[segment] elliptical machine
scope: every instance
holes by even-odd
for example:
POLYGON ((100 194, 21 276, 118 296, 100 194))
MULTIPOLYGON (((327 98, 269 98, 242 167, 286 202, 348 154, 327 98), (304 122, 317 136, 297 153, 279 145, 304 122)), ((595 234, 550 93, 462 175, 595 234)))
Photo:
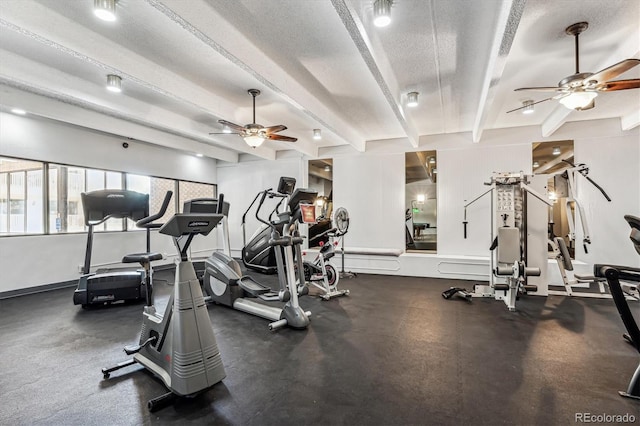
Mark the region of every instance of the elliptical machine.
MULTIPOLYGON (((306 189, 297 189, 290 197, 283 192, 283 187, 291 185, 292 178, 281 177, 277 193, 269 189, 261 192, 261 197, 256 212, 256 218, 267 225, 272 231, 268 242, 273 251, 277 267, 279 283, 279 293, 272 293, 270 289, 257 282, 250 277, 242 275, 239 265, 230 255, 229 234, 225 216, 222 221, 225 249, 225 253, 215 252, 206 260, 203 286, 211 301, 254 315, 270 320, 269 329, 274 330, 287 326, 298 329, 305 329, 310 321, 311 312, 305 311, 299 306, 298 296, 309 292, 302 279, 300 286, 296 286, 298 280, 296 276, 297 271, 302 271, 301 253, 300 246, 303 240, 297 233, 295 222, 301 219, 300 203, 313 203, 318 192, 306 189), (268 198, 281 197, 286 210, 278 215, 278 220, 268 221, 258 216, 267 196, 268 198), (247 298, 258 298, 265 301, 275 301, 286 302, 282 308, 252 301, 247 298), (295 251, 298 267, 294 266, 293 254, 295 251), (282 234, 277 230, 282 228, 282 234)), ((201 210, 204 205, 203 200, 191 200, 199 204, 196 209, 201 210)), ((222 211, 228 211, 228 202, 222 211)), ((217 199, 218 210, 222 201, 217 199)), ((193 205, 184 209, 194 209, 193 205)))
MULTIPOLYGON (((211 387, 222 380, 226 376, 201 288, 192 263, 187 256, 189 247, 195 235, 208 235, 222 218, 222 214, 177 213, 162 227, 159 232, 173 237, 180 259, 176 266, 174 291, 167 305, 163 315, 156 312, 153 302, 151 281, 149 271, 151 262, 162 259, 162 253, 142 253, 125 256, 123 263, 140 263, 147 273, 145 282, 146 292, 146 305, 144 309, 141 335, 138 345, 125 347, 124 351, 133 358, 109 368, 102 369, 104 379, 108 379, 113 371, 138 363, 142 365, 160 379, 170 392, 148 401, 148 409, 152 412, 170 403, 176 396, 191 397, 211 387)), ((222 193, 219 199, 222 203, 223 197, 222 193)))
MULTIPOLYGON (((246 218, 250 210, 258 200, 264 191, 260 191, 255 197, 243 214, 241 224, 243 239, 242 260, 245 267, 258 272, 266 274, 275 274, 278 270, 276 259, 275 248, 269 244, 272 230, 271 226, 267 225, 263 225, 256 231, 248 242, 246 239, 246 218)), ((282 235, 283 231, 284 223, 273 219, 281 207, 285 200, 285 196, 290 196, 293 192, 297 181, 293 178, 281 176, 277 190, 281 200, 271 212, 268 217, 267 221, 272 222, 276 222, 276 231, 282 235)))

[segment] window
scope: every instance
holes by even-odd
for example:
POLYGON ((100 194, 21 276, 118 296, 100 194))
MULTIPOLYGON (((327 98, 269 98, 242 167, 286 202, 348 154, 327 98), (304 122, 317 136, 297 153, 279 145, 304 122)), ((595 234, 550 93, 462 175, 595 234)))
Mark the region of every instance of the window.
MULTIPOLYGON (((177 204, 193 198, 205 198, 215 197, 217 193, 217 185, 137 175, 97 169, 91 169, 69 165, 53 164, 13 158, 0 157, 0 236, 11 235, 80 232, 86 232, 81 193, 105 189, 126 189, 149 194, 150 214, 159 211, 167 191, 174 191, 174 197, 161 221, 167 221, 176 211, 177 204)), ((95 227, 95 231, 122 231, 127 229, 126 220, 118 219, 109 219, 104 223, 95 227)), ((137 229, 134 225, 129 229, 137 229)))
POLYGON ((0 235, 44 233, 43 215, 43 202, 44 196, 43 187, 44 163, 0 157, 0 235))
POLYGON ((154 214, 159 211, 167 191, 174 191, 173 197, 164 216, 157 221, 164 224, 175 212, 176 194, 175 196, 175 180, 152 177, 130 174, 126 174, 126 185, 128 190, 149 194, 149 213, 154 214))
POLYGON ((179 208, 181 212, 183 208, 184 202, 192 199, 201 198, 213 198, 217 197, 215 185, 199 183, 184 181, 179 181, 179 208))
POLYGON ((436 151, 425 151, 421 152, 411 152, 405 154, 405 175, 406 179, 405 192, 405 232, 406 250, 430 251, 435 252, 437 248, 437 158, 436 151))
POLYGON ((308 187, 317 191, 318 195, 316 203, 316 216, 317 222, 309 227, 309 247, 318 247, 321 243, 327 243, 329 238, 325 235, 321 236, 322 233, 332 228, 332 215, 333 211, 332 192, 332 182, 333 168, 332 159, 322 159, 318 160, 313 160, 309 161, 308 170, 308 187))
MULTIPOLYGON (((86 230, 81 198, 81 193, 104 189, 122 189, 122 173, 93 169, 88 169, 72 166, 49 164, 49 233, 82 232, 86 230)), ((93 231, 120 231, 125 229, 123 219, 108 219, 104 224, 95 227, 93 231)))

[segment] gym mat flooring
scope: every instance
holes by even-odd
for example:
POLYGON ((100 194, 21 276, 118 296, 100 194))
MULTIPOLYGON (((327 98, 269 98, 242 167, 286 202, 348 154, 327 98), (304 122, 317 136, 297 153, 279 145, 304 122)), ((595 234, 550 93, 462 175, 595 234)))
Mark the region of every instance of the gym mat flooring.
MULTIPOLYGON (((576 423, 576 415, 632 415, 640 423, 640 402, 620 397, 638 363, 638 353, 622 339, 623 326, 611 300, 524 296, 517 303, 518 312, 509 312, 501 301, 477 298, 470 303, 462 299, 443 300, 440 293, 451 286, 471 286, 472 282, 360 274, 357 278, 340 281, 340 287, 350 289, 350 296, 326 301, 313 297, 302 298, 301 305, 313 312, 311 326, 305 331, 286 329, 270 333, 266 320, 214 304, 208 309, 228 377, 197 398, 182 400, 153 414, 147 411, 147 400, 166 392, 162 384, 136 364, 113 374, 109 381, 102 378, 101 369, 127 359, 122 346, 138 342, 142 305, 123 305, 86 311, 72 304, 72 288, 0 300, 0 425, 123 425, 178 424, 283 425, 563 425, 576 423)), ((158 308, 166 304, 169 286, 163 283, 156 284, 158 308)), ((256 279, 275 287, 277 277, 255 274, 256 279)), ((172 271, 162 271, 154 276, 172 281, 172 271)), ((633 305, 634 314, 639 312, 638 304, 633 305)))

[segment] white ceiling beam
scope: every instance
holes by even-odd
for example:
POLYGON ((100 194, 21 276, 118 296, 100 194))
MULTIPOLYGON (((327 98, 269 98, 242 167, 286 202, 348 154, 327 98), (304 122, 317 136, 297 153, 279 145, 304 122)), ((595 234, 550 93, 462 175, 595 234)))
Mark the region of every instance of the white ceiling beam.
POLYGON ((547 116, 541 126, 541 132, 543 137, 549 137, 564 124, 567 118, 574 110, 569 109, 558 103, 554 109, 549 116, 547 116))
MULTIPOLYGON (((20 83, 8 80, 0 76, 0 89, 2 93, 0 104, 8 108, 18 106, 34 115, 119 136, 125 137, 193 154, 200 153, 208 157, 234 163, 238 162, 238 153, 211 145, 210 141, 199 139, 193 135, 186 134, 173 129, 169 131, 139 120, 133 120, 116 111, 96 105, 92 105, 82 100, 63 94, 42 89, 36 90, 30 86, 24 86, 20 87, 20 83)), ((275 160, 275 151, 272 159, 275 160)))
POLYGON ((621 124, 621 129, 624 131, 630 130, 640 125, 640 110, 636 110, 620 118, 621 124))
POLYGON ((526 0, 504 0, 501 5, 492 43, 490 50, 488 63, 485 72, 480 97, 479 104, 477 110, 472 133, 474 144, 480 141, 484 127, 497 91, 497 87, 500 82, 515 35, 526 4, 526 0))
MULTIPOLYGON (((234 110, 236 106, 181 77, 130 51, 123 52, 123 47, 97 34, 87 37, 85 28, 64 18, 39 4, 31 4, 26 9, 21 7, 22 2, 11 2, 6 5, 14 8, 3 7, 3 18, 12 18, 16 23, 0 18, 0 27, 16 32, 50 48, 62 56, 67 55, 91 65, 104 74, 111 73, 121 76, 125 82, 137 85, 192 107, 213 118, 222 116, 221 110, 234 110), (49 34, 45 33, 49 28, 53 32, 49 34), (100 45, 101 49, 95 49, 95 45, 100 45)), ((266 147, 254 149, 246 145, 230 143, 219 139, 215 141, 211 138, 209 142, 235 150, 250 153, 266 159, 275 158, 275 151, 266 147)), ((60 80, 48 84, 59 84, 60 80)), ((3 58, 9 53, 3 51, 3 58)), ((128 119, 125 115, 120 119, 128 119)), ((3 72, 8 68, 3 66, 3 72)))
POLYGON ((419 136, 415 127, 407 121, 399 101, 401 91, 389 62, 379 41, 370 37, 366 32, 363 24, 351 6, 344 0, 330 0, 359 52, 385 98, 396 119, 403 129, 412 146, 418 148, 419 136))
POLYGON ((344 118, 331 110, 304 86, 294 79, 277 63, 254 45, 237 29, 223 18, 213 7, 202 0, 192 0, 188 2, 181 0, 145 0, 168 18, 212 49, 281 97, 286 102, 318 123, 318 126, 328 130, 343 142, 353 146, 357 150, 363 152, 365 148, 365 140, 344 118), (208 10, 206 14, 200 13, 204 9, 208 10))

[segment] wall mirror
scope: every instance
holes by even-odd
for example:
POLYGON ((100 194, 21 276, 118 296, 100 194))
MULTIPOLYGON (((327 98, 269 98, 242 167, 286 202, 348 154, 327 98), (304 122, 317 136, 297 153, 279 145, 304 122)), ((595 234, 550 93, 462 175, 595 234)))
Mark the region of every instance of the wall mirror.
POLYGON ((407 251, 436 252, 437 248, 437 155, 435 150, 431 151, 411 152, 405 154, 405 238, 407 251))
POLYGON ((325 244, 328 240, 328 236, 321 234, 332 228, 332 222, 333 204, 332 199, 333 163, 332 159, 320 159, 316 160, 310 160, 308 166, 308 187, 317 191, 318 195, 316 203, 316 216, 317 220, 316 224, 309 226, 308 233, 308 243, 310 248, 319 246, 321 241, 325 244))
POLYGON ((575 224, 575 202, 571 201, 570 192, 576 188, 569 188, 566 172, 570 169, 574 163, 574 145, 573 140, 564 140, 549 142, 536 142, 532 144, 532 170, 535 175, 547 175, 547 189, 549 197, 553 202, 553 207, 549 208, 548 236, 551 241, 556 237, 562 237, 571 257, 575 259, 575 242, 569 239, 570 230, 568 214, 575 224))

